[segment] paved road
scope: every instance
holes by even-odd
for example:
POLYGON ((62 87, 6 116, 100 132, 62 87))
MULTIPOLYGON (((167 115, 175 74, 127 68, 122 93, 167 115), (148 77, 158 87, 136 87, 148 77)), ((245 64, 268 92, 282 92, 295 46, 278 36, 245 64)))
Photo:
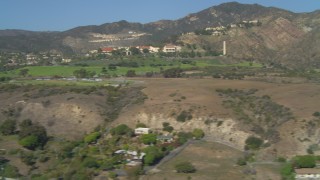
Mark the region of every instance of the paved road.
POLYGON ((167 155, 162 159, 161 160, 160 162, 153 166, 150 166, 144 167, 145 174, 146 173, 154 171, 157 171, 157 168, 162 165, 162 164, 167 162, 176 156, 188 146, 191 144, 195 143, 198 140, 190 140, 186 142, 186 143, 179 147, 173 150, 167 155))
POLYGON ((203 139, 204 140, 209 142, 213 142, 225 145, 234 149, 238 150, 242 152, 244 152, 244 149, 239 147, 240 146, 236 146, 236 145, 226 141, 224 141, 211 135, 211 136, 206 135, 203 139))

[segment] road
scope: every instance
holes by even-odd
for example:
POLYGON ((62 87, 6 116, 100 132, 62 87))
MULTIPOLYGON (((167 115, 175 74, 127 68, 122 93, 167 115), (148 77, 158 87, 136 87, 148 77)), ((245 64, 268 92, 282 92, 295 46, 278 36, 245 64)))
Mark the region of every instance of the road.
POLYGON ((162 159, 161 160, 160 162, 153 166, 149 166, 145 167, 144 168, 145 173, 147 174, 148 172, 157 171, 157 168, 162 165, 162 164, 167 162, 176 156, 180 153, 188 146, 191 144, 195 143, 195 142, 199 140, 188 140, 186 143, 179 147, 173 150, 167 155, 162 159))
POLYGON ((205 141, 209 142, 213 142, 225 145, 234 149, 238 150, 242 152, 244 152, 244 149, 237 146, 236 145, 229 142, 224 141, 211 135, 211 136, 206 135, 203 139, 205 141))

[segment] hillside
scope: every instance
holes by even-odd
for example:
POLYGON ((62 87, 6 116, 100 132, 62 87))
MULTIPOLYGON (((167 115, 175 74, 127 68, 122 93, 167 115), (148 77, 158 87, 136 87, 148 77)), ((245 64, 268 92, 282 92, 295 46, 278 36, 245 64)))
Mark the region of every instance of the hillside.
POLYGON ((62 32, 34 32, 18 30, 0 30, 0 50, 5 51, 41 52, 56 51, 66 54, 83 53, 102 47, 111 46, 127 46, 151 44, 162 44, 165 42, 174 42, 177 40, 171 36, 191 32, 209 27, 227 26, 245 21, 251 21, 258 20, 262 25, 258 27, 228 29, 227 33, 221 36, 215 37, 203 37, 201 36, 191 37, 184 35, 178 38, 178 42, 196 44, 200 50, 204 47, 209 48, 217 52, 221 52, 222 41, 227 41, 228 51, 228 56, 233 59, 258 61, 265 63, 271 63, 282 64, 293 66, 297 63, 303 62, 306 66, 315 65, 315 61, 319 55, 318 47, 319 42, 313 40, 318 38, 320 23, 319 19, 320 15, 319 11, 308 13, 295 13, 280 9, 271 7, 266 7, 255 4, 241 4, 236 2, 233 2, 211 7, 199 12, 190 14, 183 18, 176 20, 162 20, 155 22, 145 24, 122 21, 104 24, 78 27, 62 32))

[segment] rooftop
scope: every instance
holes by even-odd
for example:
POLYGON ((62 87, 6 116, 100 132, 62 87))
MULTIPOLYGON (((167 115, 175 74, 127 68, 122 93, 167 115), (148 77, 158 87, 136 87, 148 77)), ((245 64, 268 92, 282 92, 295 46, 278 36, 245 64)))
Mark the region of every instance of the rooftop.
POLYGON ((298 169, 295 169, 296 174, 320 174, 320 169, 314 168, 302 168, 298 169))

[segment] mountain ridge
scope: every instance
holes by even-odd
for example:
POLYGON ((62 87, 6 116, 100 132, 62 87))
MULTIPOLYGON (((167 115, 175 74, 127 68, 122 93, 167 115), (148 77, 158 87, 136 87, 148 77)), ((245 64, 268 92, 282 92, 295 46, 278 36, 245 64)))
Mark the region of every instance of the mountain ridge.
MULTIPOLYGON (((26 52, 55 50, 64 54, 85 53, 90 50, 108 46, 129 46, 151 44, 157 44, 165 42, 170 42, 170 37, 174 35, 178 35, 181 41, 181 34, 191 32, 208 27, 224 26, 245 21, 259 20, 263 25, 259 28, 255 28, 232 29, 224 36, 213 38, 206 38, 196 37, 200 43, 199 46, 211 46, 210 48, 220 52, 221 48, 219 44, 225 40, 229 42, 227 46, 236 51, 229 51, 229 57, 233 58, 246 60, 250 59, 262 62, 269 61, 276 61, 280 57, 285 58, 280 61, 286 63, 290 62, 287 58, 292 58, 290 51, 297 48, 299 41, 301 46, 307 46, 307 41, 311 41, 313 36, 319 32, 311 30, 320 27, 320 10, 307 13, 296 13, 278 8, 272 7, 267 7, 257 4, 241 4, 237 2, 230 2, 207 8, 196 13, 192 13, 186 16, 176 20, 161 20, 144 24, 140 23, 133 23, 123 20, 116 22, 97 25, 80 26, 64 31, 59 32, 43 31, 40 32, 19 30, 0 30, 0 51, 21 51, 26 52)), ((319 51, 312 51, 310 56, 314 57, 318 57, 319 51)), ((315 42, 312 46, 317 46, 319 42, 315 42)), ((310 61, 304 57, 305 61, 310 61)))

